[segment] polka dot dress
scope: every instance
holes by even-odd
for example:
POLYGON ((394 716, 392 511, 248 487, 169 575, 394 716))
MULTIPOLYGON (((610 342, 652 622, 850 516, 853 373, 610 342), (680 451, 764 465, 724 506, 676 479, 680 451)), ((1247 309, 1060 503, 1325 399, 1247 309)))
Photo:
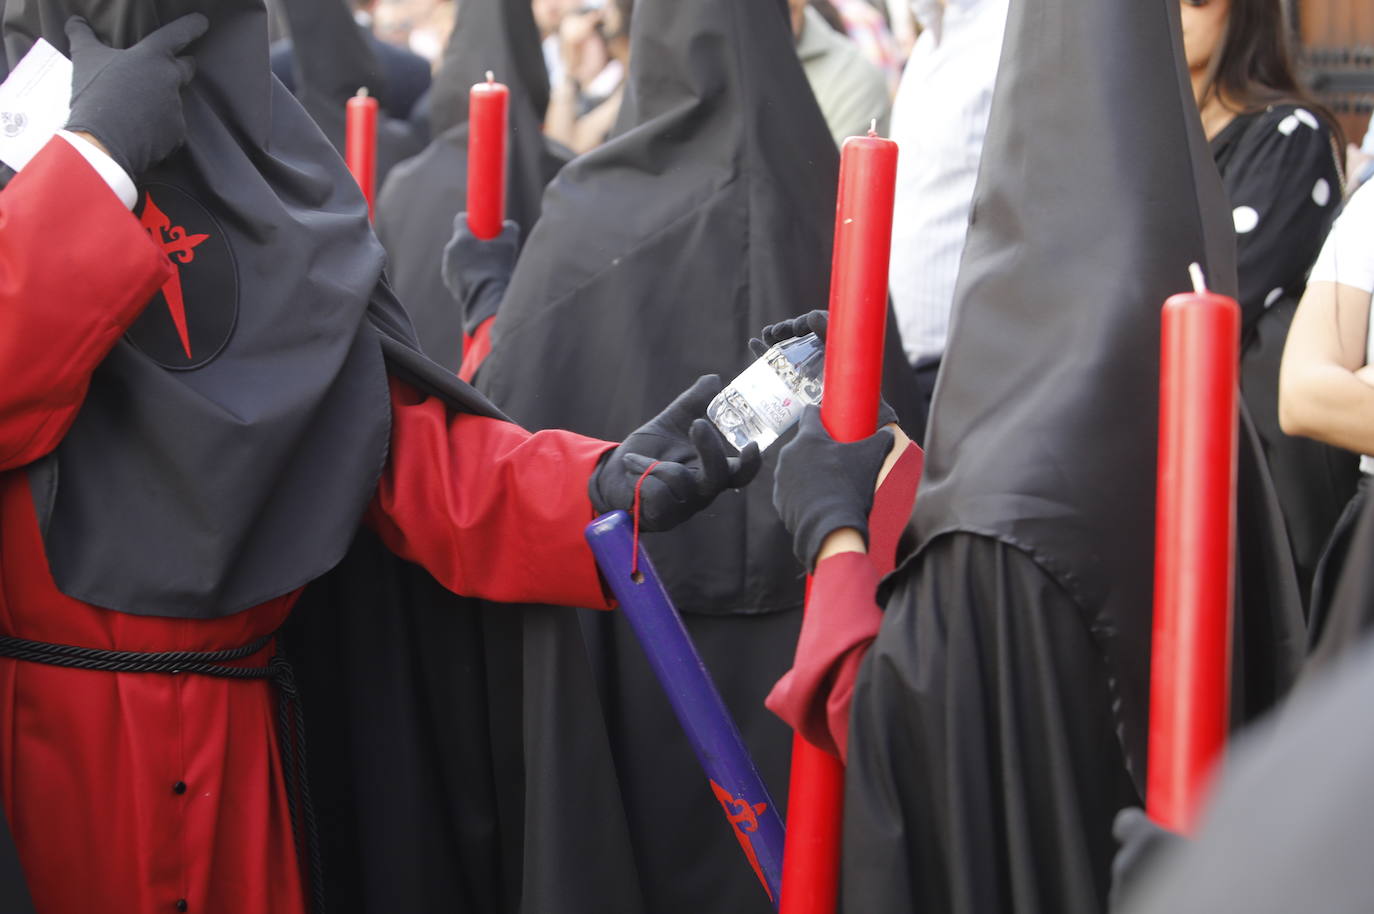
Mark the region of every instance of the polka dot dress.
POLYGON ((1306 276, 1335 215, 1340 196, 1341 178, 1336 169, 1331 132, 1313 112, 1299 105, 1276 105, 1264 110, 1239 116, 1212 141, 1212 149, 1230 201, 1236 235, 1243 324, 1249 330, 1266 310, 1287 297, 1299 298, 1305 285, 1306 276))

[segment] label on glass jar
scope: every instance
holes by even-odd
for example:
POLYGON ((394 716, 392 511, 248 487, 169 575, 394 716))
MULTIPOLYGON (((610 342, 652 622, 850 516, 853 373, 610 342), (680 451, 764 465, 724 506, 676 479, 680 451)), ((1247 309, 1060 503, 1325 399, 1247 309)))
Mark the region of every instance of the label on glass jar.
POLYGON ((799 418, 805 404, 783 380, 772 366, 764 362, 756 362, 738 376, 733 385, 768 425, 776 432, 781 433, 799 418))
POLYGON ((761 449, 765 449, 799 418, 806 402, 789 387, 766 360, 760 359, 743 371, 708 407, 708 416, 735 447, 740 450, 751 441, 756 441, 761 449))

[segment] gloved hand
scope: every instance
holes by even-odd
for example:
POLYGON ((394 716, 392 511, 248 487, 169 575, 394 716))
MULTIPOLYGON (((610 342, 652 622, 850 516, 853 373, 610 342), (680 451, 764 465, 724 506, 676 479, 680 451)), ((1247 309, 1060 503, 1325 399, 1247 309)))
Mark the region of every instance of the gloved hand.
POLYGON ((1158 857, 1174 848, 1186 845, 1187 839, 1154 823, 1140 807, 1128 807, 1118 813, 1113 824, 1113 834, 1121 846, 1114 858, 1112 866, 1112 882, 1109 899, 1109 911, 1123 911, 1127 903, 1150 872, 1158 857))
POLYGON ((807 406, 798 425, 798 433, 780 452, 774 483, 773 502, 784 524, 793 537, 794 554, 810 572, 826 537, 836 530, 847 527, 856 529, 868 544, 868 516, 872 508, 877 478, 895 440, 891 431, 881 428, 869 437, 853 443, 837 443, 822 424, 819 407, 807 406))
POLYGON ((726 440, 704 416, 707 405, 722 388, 717 375, 705 375, 675 399, 664 411, 627 437, 614 451, 610 452, 592 475, 589 486, 592 503, 599 513, 617 509, 633 511, 635 485, 643 473, 655 460, 661 461, 645 480, 641 490, 641 527, 647 531, 665 531, 680 524, 705 507, 726 488, 738 488, 748 484, 757 473, 762 463, 757 444, 749 443, 737 458, 726 458, 726 440))
POLYGON ((445 247, 441 271, 445 285, 453 296, 464 308, 464 330, 470 337, 481 324, 496 314, 514 269, 519 248, 520 230, 515 222, 506 219, 500 234, 491 240, 478 239, 468 228, 467 212, 460 212, 455 219, 453 235, 445 247))
POLYGON ((209 23, 204 14, 192 13, 166 24, 126 50, 113 49, 100 42, 84 19, 74 16, 65 23, 73 66, 71 106, 67 129, 92 134, 113 158, 135 181, 150 167, 169 155, 184 139, 186 129, 182 106, 182 91, 196 71, 193 58, 181 52, 206 31, 209 23))
MULTIPOLYGON (((822 344, 826 342, 828 327, 828 310, 814 310, 803 315, 764 327, 761 332, 761 338, 752 338, 749 342, 750 349, 756 358, 761 356, 772 346, 785 340, 806 335, 812 332, 816 333, 822 344)), ((877 423, 879 428, 899 421, 895 411, 880 395, 877 423)))

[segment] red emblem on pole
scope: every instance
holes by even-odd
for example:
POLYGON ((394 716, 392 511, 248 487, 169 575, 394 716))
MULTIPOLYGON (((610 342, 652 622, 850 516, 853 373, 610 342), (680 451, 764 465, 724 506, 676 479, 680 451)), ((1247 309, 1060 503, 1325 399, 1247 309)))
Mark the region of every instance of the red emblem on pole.
POLYGON ((172 262, 175 270, 162 289, 172 319, 188 360, 192 357, 192 353, 185 309, 179 265, 192 263, 195 258, 195 248, 210 238, 209 234, 188 234, 185 228, 172 225, 170 220, 148 194, 140 222, 153 240, 162 246, 164 252, 172 262))
POLYGON ((721 805, 750 864, 771 900, 775 900, 764 876, 752 844, 750 834, 757 831, 759 826, 758 816, 763 814, 767 808, 766 803, 751 804, 746 800, 735 797, 713 780, 709 780, 712 790, 721 805))

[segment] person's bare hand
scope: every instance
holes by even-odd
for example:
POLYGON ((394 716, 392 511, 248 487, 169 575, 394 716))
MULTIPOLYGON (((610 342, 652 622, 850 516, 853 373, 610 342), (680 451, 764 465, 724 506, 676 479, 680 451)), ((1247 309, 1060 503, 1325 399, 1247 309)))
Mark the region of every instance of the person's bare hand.
POLYGON ((593 39, 596 33, 596 27, 602 22, 602 13, 598 8, 581 12, 573 12, 566 15, 559 26, 559 45, 565 68, 572 73, 578 73, 587 42, 593 39))

